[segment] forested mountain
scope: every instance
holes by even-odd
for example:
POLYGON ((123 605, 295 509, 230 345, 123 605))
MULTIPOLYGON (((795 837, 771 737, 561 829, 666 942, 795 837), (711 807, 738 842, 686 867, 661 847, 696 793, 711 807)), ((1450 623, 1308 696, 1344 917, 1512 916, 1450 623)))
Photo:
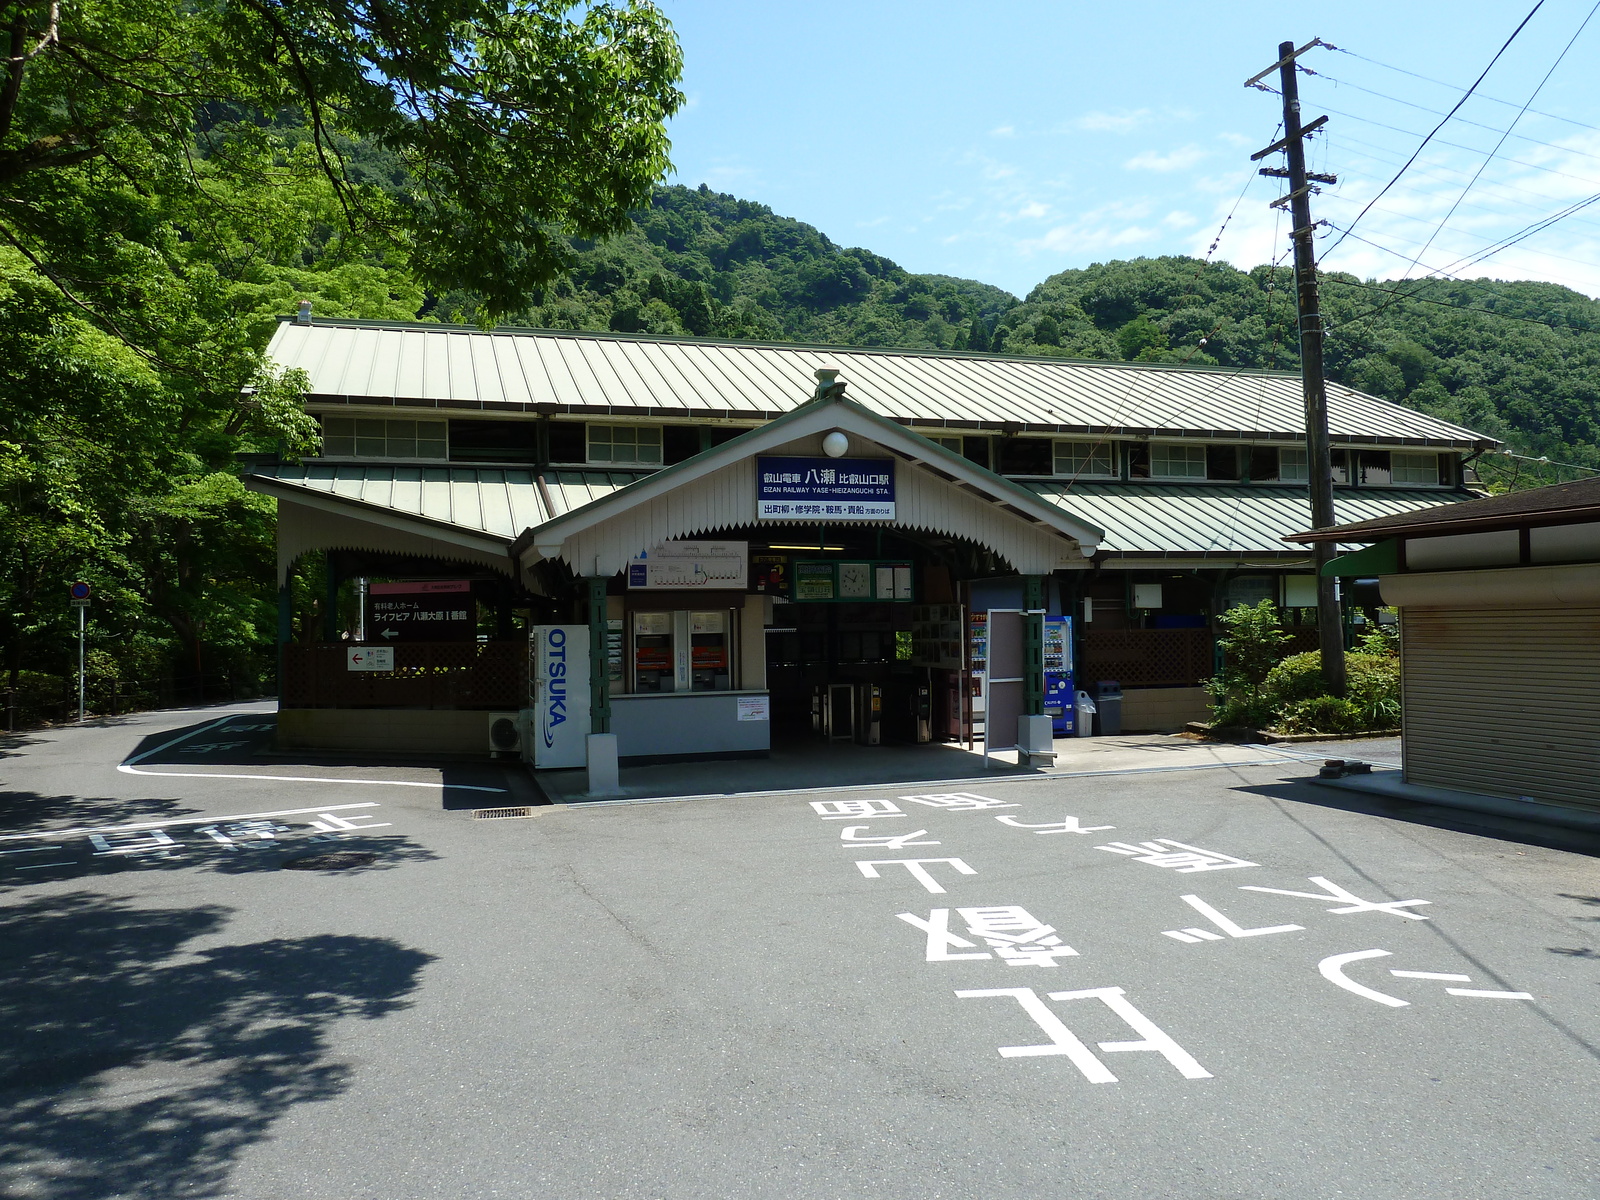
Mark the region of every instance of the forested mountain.
MULTIPOLYGON (((658 188, 650 208, 634 214, 634 228, 602 243, 574 242, 575 260, 568 277, 537 297, 538 302, 510 322, 541 327, 810 342, 847 345, 940 348, 962 343, 974 328, 986 331, 1018 301, 1009 292, 978 282, 939 275, 915 275, 867 249, 840 247, 810 225, 774 214, 767 206, 711 191, 703 185, 697 190, 679 186, 658 188)), ((429 314, 444 319, 472 319, 475 298, 465 292, 445 296, 429 314)))
MULTIPOLYGON (((1297 369, 1298 346, 1292 272, 1263 266, 1247 271, 1181 256, 1111 261, 1050 276, 1021 301, 996 287, 946 276, 913 274, 867 249, 841 247, 813 227, 703 186, 658 188, 649 209, 635 213, 633 229, 603 243, 575 242, 571 273, 509 322, 541 327, 1072 357, 1297 369)), ((1327 369, 1333 379, 1501 438, 1516 452, 1600 468, 1600 303, 1552 283, 1418 280, 1395 286, 1332 272, 1323 281, 1327 369)), ((1556 481, 1556 469, 1489 460, 1482 469, 1492 484, 1522 486, 1556 481)), ((453 292, 424 306, 426 318, 470 321, 474 298, 453 292)))

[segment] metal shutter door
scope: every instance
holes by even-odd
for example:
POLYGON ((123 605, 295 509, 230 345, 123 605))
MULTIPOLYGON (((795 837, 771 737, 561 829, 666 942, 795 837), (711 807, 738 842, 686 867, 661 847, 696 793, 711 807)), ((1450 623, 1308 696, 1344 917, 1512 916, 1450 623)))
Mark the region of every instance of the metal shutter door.
POLYGON ((1530 609, 1452 609, 1408 608, 1402 611, 1404 762, 1408 782, 1600 810, 1600 608, 1530 609))

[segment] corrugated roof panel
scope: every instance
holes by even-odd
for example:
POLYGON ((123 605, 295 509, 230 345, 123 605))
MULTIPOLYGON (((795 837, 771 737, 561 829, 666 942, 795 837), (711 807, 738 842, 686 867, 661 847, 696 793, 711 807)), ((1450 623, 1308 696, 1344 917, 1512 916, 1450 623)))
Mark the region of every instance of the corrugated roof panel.
POLYGON ((335 496, 408 516, 419 517, 510 540, 549 519, 532 471, 520 470, 400 466, 372 464, 335 467, 283 465, 255 469, 252 474, 310 493, 335 496))
MULTIPOLYGON (((1309 493, 1305 488, 1121 483, 1065 485, 1035 482, 1029 486, 1050 502, 1107 531, 1101 548, 1108 554, 1200 555, 1209 553, 1299 555, 1304 552, 1279 540, 1310 525, 1309 493)), ((1368 489, 1340 490, 1335 495, 1336 516, 1341 523, 1461 501, 1460 493, 1368 489)))
MULTIPOLYGON (((1103 427, 1295 437, 1304 425, 1298 378, 1250 371, 903 351, 772 346, 682 339, 650 340, 591 333, 509 331, 489 333, 453 327, 403 327, 398 351, 391 349, 395 326, 346 321, 302 326, 286 321, 274 336, 268 353, 279 365, 307 370, 314 394, 424 401, 450 399, 494 404, 550 402, 574 408, 759 415, 789 411, 811 397, 815 367, 829 363, 841 367, 851 398, 891 418, 962 423, 1020 421, 1030 425, 1103 427)), ((1421 439, 1467 447, 1483 439, 1469 429, 1330 383, 1330 423, 1335 440, 1372 439, 1398 444, 1421 439)))

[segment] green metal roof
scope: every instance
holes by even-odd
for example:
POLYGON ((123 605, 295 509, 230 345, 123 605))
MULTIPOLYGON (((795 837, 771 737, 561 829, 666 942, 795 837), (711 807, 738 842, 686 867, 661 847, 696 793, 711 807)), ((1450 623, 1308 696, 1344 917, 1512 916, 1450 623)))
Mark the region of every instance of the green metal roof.
MULTIPOLYGON (((1281 540, 1287 533, 1311 524, 1309 490, 1305 486, 1208 484, 1092 483, 1066 484, 1035 481, 1029 485, 1044 498, 1107 531, 1098 557, 1130 555, 1235 557, 1241 555, 1304 558, 1305 552, 1289 547, 1281 540)), ((1451 504, 1470 498, 1452 490, 1340 489, 1335 489, 1335 513, 1340 522, 1360 521, 1451 504)))

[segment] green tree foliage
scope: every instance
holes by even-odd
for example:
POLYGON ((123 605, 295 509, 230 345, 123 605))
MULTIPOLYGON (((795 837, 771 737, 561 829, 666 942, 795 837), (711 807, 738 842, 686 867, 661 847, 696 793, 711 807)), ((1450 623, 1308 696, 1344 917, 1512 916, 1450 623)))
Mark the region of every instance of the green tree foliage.
POLYGON ((1218 618, 1225 631, 1218 644, 1223 656, 1222 671, 1205 685, 1213 703, 1215 725, 1303 733, 1340 733, 1397 729, 1400 719, 1400 681, 1396 639, 1379 629, 1366 634, 1354 652, 1346 653, 1347 695, 1339 698, 1329 694, 1318 650, 1284 657, 1283 651, 1288 642, 1275 605, 1269 600, 1253 606, 1237 606, 1218 618))
MULTIPOLYGON (((1428 280, 1393 286, 1336 272, 1323 276, 1322 309, 1329 328, 1324 357, 1330 378, 1501 439, 1519 453, 1600 469, 1600 303, 1558 285, 1530 282, 1428 280)), ((1095 358, 1123 358, 1243 368, 1297 369, 1298 343, 1291 272, 1257 267, 1250 272, 1180 256, 1103 263, 1054 275, 1036 287, 1006 318, 1020 331, 1048 317, 1060 328, 1060 346, 1024 345, 1013 335, 1007 349, 1095 358)), ((1488 455, 1477 466, 1490 486, 1531 486, 1573 476, 1488 455)))
POLYGON ((162 0, 0 0, 8 57, 0 72, 0 319, 8 335, 0 366, 0 628, 10 686, 30 671, 55 674, 73 653, 66 583, 84 577, 96 586, 91 645, 121 674, 253 673, 271 657, 273 505, 241 488, 235 463, 239 452, 310 450, 315 427, 302 410, 304 380, 264 368, 261 355, 277 316, 307 298, 325 315, 414 318, 435 291, 471 287, 474 319, 518 308, 578 260, 576 237, 602 237, 623 229, 667 166, 663 119, 678 107, 679 50, 663 17, 648 3, 432 0, 353 9, 327 3, 198 5, 162 0))
MULTIPOLYGON (((603 242, 577 242, 572 271, 512 321, 538 327, 812 342, 842 345, 988 349, 988 323, 1018 302, 1004 290, 948 276, 912 274, 869 250, 839 247, 814 227, 774 214, 770 208, 701 187, 657 188, 648 207, 636 211, 631 229, 603 242), (960 336, 969 329, 983 344, 975 346, 960 336)), ((473 313, 478 297, 464 290, 445 295, 430 313, 442 319, 460 319, 473 313)))

